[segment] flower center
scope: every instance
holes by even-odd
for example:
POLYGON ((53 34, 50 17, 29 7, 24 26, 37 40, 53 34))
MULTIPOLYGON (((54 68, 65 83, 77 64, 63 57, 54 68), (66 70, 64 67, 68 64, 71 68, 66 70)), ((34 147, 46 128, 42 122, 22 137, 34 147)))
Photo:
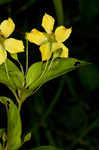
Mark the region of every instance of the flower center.
POLYGON ((54 33, 50 33, 52 34, 46 34, 46 36, 48 40, 48 42, 52 43, 55 42, 56 42, 56 41, 54 33))

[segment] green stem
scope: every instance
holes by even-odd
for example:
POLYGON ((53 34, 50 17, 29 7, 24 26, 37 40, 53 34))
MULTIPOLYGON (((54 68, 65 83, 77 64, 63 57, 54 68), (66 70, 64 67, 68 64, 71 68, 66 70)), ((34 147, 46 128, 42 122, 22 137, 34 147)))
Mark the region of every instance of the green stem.
POLYGON ((53 2, 55 9, 57 18, 57 22, 59 26, 60 25, 64 24, 64 18, 63 7, 62 0, 53 0, 53 2))
POLYGON ((9 88, 15 97, 17 102, 18 103, 19 103, 19 99, 15 91, 14 89, 13 91, 13 89, 9 87, 9 88))
POLYGON ((87 128, 83 130, 81 135, 74 141, 68 149, 68 150, 72 150, 77 143, 83 138, 93 129, 97 127, 99 123, 99 118, 97 119, 87 128))
POLYGON ((21 99, 20 102, 18 103, 18 107, 19 113, 21 111, 22 103, 21 99))
POLYGON ((20 113, 21 109, 23 101, 19 99, 19 98, 15 91, 14 90, 10 88, 10 89, 15 97, 18 104, 18 109, 20 113))
POLYGON ((48 73, 51 68, 53 63, 53 62, 55 59, 53 56, 52 59, 47 70, 48 73))
POLYGON ((51 132, 48 128, 47 126, 46 132, 47 133, 45 133, 49 143, 49 145, 55 145, 56 146, 54 141, 54 137, 53 137, 51 132))
POLYGON ((24 70, 22 65, 19 60, 17 62, 19 63, 20 67, 22 73, 24 74, 24 70))
POLYGON ((47 72, 48 66, 49 61, 47 61, 45 65, 44 71, 42 73, 39 79, 37 80, 40 81, 42 79, 43 75, 47 72))
POLYGON ((28 40, 26 40, 26 74, 28 70, 28 40))

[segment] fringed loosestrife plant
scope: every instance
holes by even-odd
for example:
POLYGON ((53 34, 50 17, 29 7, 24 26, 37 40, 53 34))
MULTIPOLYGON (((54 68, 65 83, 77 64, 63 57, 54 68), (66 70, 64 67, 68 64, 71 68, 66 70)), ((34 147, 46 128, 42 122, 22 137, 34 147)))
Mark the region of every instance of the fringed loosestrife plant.
MULTIPOLYGON (((26 140, 27 137, 23 139, 21 139, 22 135, 22 130, 20 114, 22 104, 26 99, 27 97, 31 96, 36 89, 48 81, 57 77, 72 70, 76 69, 76 68, 87 64, 87 62, 81 61, 74 58, 68 58, 69 54, 68 49, 63 43, 64 41, 68 39, 72 31, 72 27, 68 29, 63 26, 60 26, 56 28, 55 32, 51 32, 53 31, 55 21, 53 17, 45 13, 42 20, 42 26, 45 30, 47 32, 41 32, 34 28, 31 32, 27 32, 25 36, 25 39, 30 42, 40 46, 39 48, 41 53, 42 61, 34 63, 28 69, 26 66, 26 72, 24 75, 21 68, 21 70, 16 66, 16 64, 11 61, 7 58, 7 51, 11 54, 16 54, 20 52, 24 52, 25 47, 24 49, 23 41, 12 38, 7 38, 11 35, 15 28, 15 25, 12 19, 10 18, 1 22, 0 27, 0 83, 4 84, 11 90, 15 97, 18 104, 18 105, 14 104, 12 100, 10 98, 6 97, 0 96, 0 102, 6 105, 7 112, 8 118, 8 126, 7 133, 5 129, 0 129, 0 138, 2 138, 3 143, 0 143, 0 150, 18 150, 26 140), (49 68, 49 70, 45 71, 44 70, 46 64, 45 60, 49 66, 51 61, 52 64, 49 68), (7 70, 9 75, 9 79, 5 70, 5 64, 6 62, 7 70), (75 65, 78 61, 79 66, 75 65), (6 135, 5 138, 4 140, 4 135, 6 135), (42 73, 43 71, 43 75, 42 77, 42 73)), ((26 60, 26 64, 28 64, 28 53, 26 52, 26 60)), ((28 45, 26 49, 26 51, 29 51, 28 50, 28 45)), ((50 147, 46 147, 47 150, 50 147)))

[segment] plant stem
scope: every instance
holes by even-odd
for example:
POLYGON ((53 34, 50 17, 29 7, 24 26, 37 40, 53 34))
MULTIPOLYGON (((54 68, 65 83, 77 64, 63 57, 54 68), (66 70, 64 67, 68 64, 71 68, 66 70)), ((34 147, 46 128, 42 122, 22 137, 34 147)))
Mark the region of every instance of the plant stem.
POLYGON ((15 91, 14 90, 10 88, 10 89, 15 97, 18 104, 18 109, 20 113, 21 109, 23 101, 19 99, 19 98, 15 91))
POLYGON ((46 132, 46 136, 48 140, 50 146, 51 145, 55 145, 56 146, 54 141, 54 137, 53 137, 51 132, 48 128, 47 126, 46 132))
POLYGON ((63 9, 62 0, 53 0, 53 3, 56 11, 57 21, 58 25, 60 25, 64 24, 64 16, 63 9), (57 6, 58 6, 58 7, 57 8, 57 6))
POLYGON ((28 70, 28 40, 26 40, 26 74, 28 70))
POLYGON ((22 65, 19 60, 17 62, 19 63, 20 67, 22 73, 24 74, 24 70, 22 65))
POLYGON ((21 111, 22 103, 21 99, 18 104, 18 108, 19 112, 21 111))
POLYGON ((18 103, 19 103, 19 99, 15 91, 14 89, 13 91, 13 89, 9 87, 9 88, 15 97, 17 102, 18 103))

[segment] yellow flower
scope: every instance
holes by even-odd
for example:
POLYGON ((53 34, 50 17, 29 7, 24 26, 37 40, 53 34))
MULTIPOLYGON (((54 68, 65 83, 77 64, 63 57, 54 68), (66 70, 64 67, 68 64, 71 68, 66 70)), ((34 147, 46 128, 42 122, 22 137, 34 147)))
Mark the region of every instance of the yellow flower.
POLYGON ((26 39, 28 39, 31 43, 35 43, 36 45, 40 45, 40 50, 42 58, 42 61, 45 61, 50 59, 53 53, 53 55, 58 51, 56 50, 61 49, 61 54, 60 52, 59 57, 66 57, 64 58, 68 57, 68 48, 61 42, 63 42, 68 39, 72 31, 72 28, 70 28, 68 29, 63 26, 60 26, 56 28, 55 33, 51 32, 53 31, 54 24, 55 22, 54 18, 46 13, 45 14, 43 17, 42 22, 42 27, 45 29, 46 33, 45 32, 41 32, 34 28, 31 32, 27 33, 26 34, 26 39))
POLYGON ((24 50, 24 46, 22 41, 20 40, 19 40, 12 38, 8 38, 12 33, 14 31, 15 27, 15 25, 12 19, 10 18, 7 19, 9 20, 3 20, 5 21, 1 22, 0 27, 0 64, 4 63, 7 57, 7 53, 6 50, 10 53, 12 54, 20 52, 23 52, 24 50))

